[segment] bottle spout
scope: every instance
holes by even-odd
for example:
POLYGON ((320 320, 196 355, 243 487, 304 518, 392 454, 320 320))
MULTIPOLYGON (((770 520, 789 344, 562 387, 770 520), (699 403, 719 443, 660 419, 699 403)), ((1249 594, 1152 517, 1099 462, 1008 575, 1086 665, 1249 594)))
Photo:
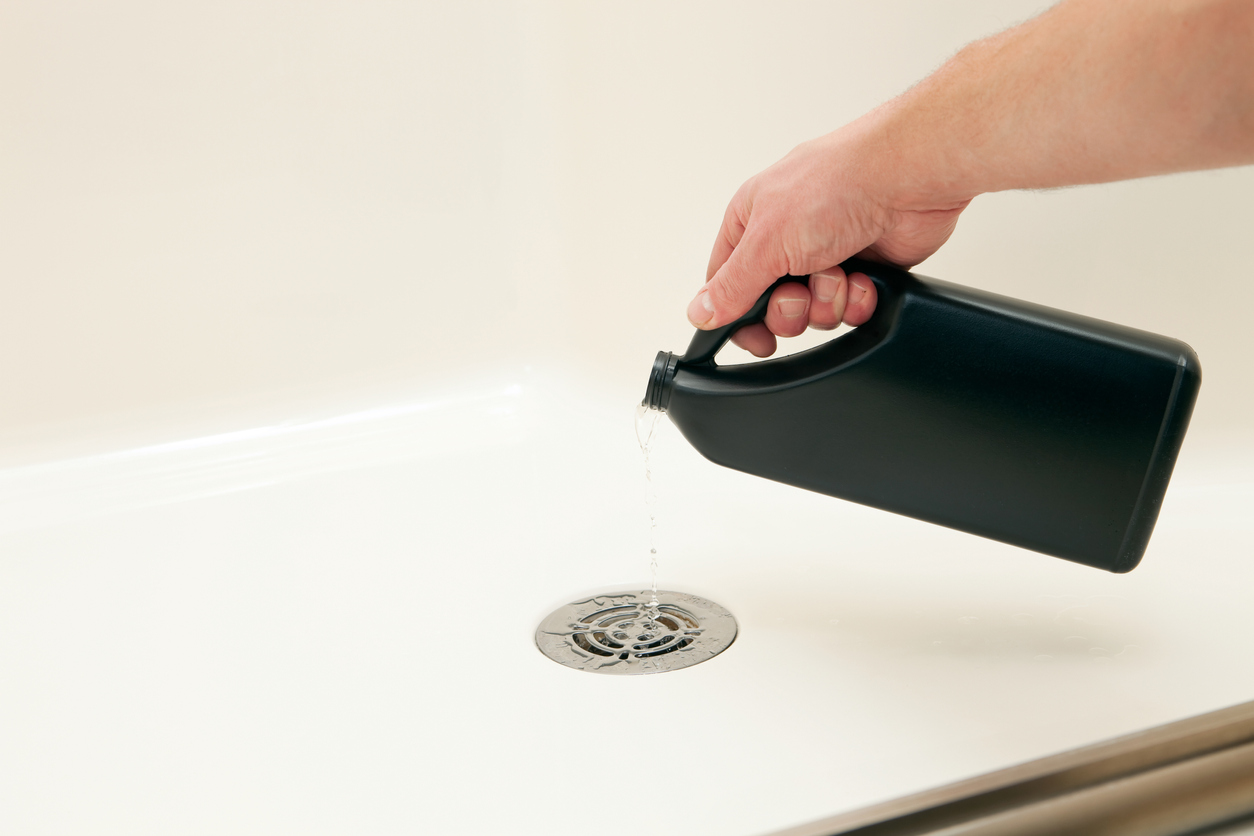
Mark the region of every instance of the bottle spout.
POLYGON ((679 359, 672 352, 660 351, 655 358, 642 406, 665 413, 670 399, 673 381, 679 359))
POLYGON ((750 310, 737 320, 712 330, 697 330, 683 356, 664 351, 659 352, 654 362, 645 396, 641 403, 643 407, 665 413, 669 404, 677 365, 681 362, 688 368, 702 366, 713 367, 715 357, 735 332, 744 326, 762 321, 772 294, 775 289, 788 282, 798 282, 804 284, 809 280, 807 276, 786 275, 775 282, 763 292, 750 310))

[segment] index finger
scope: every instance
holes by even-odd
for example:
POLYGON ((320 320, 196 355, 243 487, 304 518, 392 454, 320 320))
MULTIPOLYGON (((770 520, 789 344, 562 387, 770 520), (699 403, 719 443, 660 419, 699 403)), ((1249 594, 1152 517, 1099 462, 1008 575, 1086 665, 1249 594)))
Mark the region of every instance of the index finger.
POLYGON ((735 208, 737 198, 733 198, 726 211, 708 263, 706 281, 710 280, 729 258, 742 238, 746 227, 735 208))

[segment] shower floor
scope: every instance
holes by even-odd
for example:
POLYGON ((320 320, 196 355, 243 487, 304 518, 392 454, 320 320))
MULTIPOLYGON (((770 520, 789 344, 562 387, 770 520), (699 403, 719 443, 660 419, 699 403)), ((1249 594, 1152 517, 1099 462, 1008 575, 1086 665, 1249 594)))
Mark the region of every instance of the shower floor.
POLYGON ((643 467, 632 426, 634 402, 584 394, 574 382, 532 373, 362 412, 326 411, 303 422, 0 471, 0 832, 128 832, 630 834, 649 821, 692 836, 764 833, 1111 736, 1254 698, 1253 452, 1189 439, 1142 567, 1120 577, 756 479, 706 463, 666 424, 652 452, 658 499, 659 586, 721 603, 740 625, 733 646, 701 665, 651 676, 599 676, 555 665, 534 646, 536 625, 558 606, 608 589, 647 588, 649 569, 643 467))

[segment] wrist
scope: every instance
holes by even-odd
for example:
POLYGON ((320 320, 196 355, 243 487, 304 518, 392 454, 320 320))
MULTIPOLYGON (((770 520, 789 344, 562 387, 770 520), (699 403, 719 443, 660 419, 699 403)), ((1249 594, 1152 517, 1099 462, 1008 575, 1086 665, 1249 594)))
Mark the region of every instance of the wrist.
POLYGON ((970 127, 950 124, 956 114, 937 113, 937 102, 929 100, 932 78, 862 117, 868 122, 864 135, 868 148, 868 173, 884 186, 884 195, 893 208, 905 211, 929 211, 962 206, 985 190, 981 162, 967 138, 970 127))

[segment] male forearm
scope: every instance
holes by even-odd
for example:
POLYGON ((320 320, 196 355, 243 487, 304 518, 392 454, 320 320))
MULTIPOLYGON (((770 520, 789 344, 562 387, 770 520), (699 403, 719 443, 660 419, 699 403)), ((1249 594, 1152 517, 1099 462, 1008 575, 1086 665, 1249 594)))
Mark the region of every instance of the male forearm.
POLYGON ((983 192, 1104 182, 1186 170, 1254 163, 1254 0, 1065 0, 1059 6, 1020 26, 969 46, 918 86, 852 123, 803 144, 741 186, 729 204, 711 254, 704 285, 688 305, 689 320, 699 328, 715 328, 736 320, 779 275, 811 275, 811 285, 784 284, 774 292, 764 323, 740 330, 738 342, 761 357, 775 350, 775 336, 795 336, 808 325, 824 328, 865 322, 876 306, 875 286, 866 276, 846 275, 838 265, 858 253, 907 267, 928 259, 951 236, 962 210, 983 192))
POLYGON ((930 78, 870 116, 885 153, 882 164, 895 167, 907 202, 957 204, 983 192, 1092 183, 1254 162, 1254 0, 1068 0, 1034 20, 967 47, 930 78))

